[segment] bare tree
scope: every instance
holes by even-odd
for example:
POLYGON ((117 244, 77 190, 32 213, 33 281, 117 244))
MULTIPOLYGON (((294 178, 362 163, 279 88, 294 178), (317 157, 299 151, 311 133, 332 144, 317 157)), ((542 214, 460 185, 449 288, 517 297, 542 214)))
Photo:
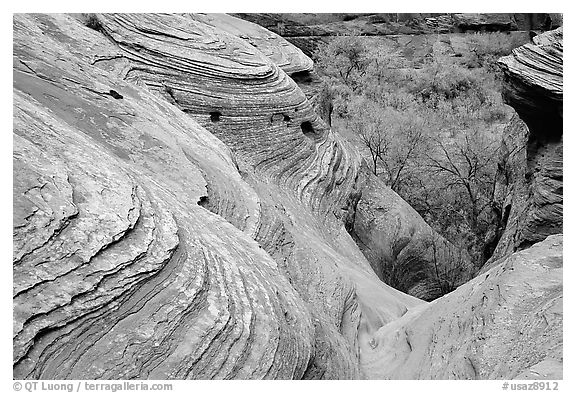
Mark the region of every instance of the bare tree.
POLYGON ((372 172, 383 179, 389 187, 398 192, 410 177, 419 164, 419 160, 426 149, 427 140, 423 120, 409 111, 405 113, 389 108, 381 109, 368 100, 363 99, 351 106, 353 120, 348 123, 349 127, 355 131, 370 157, 372 172))
POLYGON ((409 116, 401 121, 394 135, 395 139, 398 143, 394 150, 393 154, 384 159, 387 170, 390 175, 389 186, 394 190, 398 192, 406 179, 405 175, 407 170, 418 165, 419 158, 425 150, 427 142, 424 132, 423 122, 419 117, 409 116))
POLYGON ((351 32, 350 35, 345 35, 339 36, 334 39, 328 44, 322 45, 315 54, 315 59, 319 67, 323 69, 325 73, 335 76, 355 91, 360 87, 360 80, 365 74, 367 68, 371 61, 367 56, 368 50, 365 41, 351 32))
POLYGON ((469 223, 471 232, 478 237, 486 231, 486 227, 491 223, 491 208, 493 204, 496 179, 496 174, 494 166, 494 158, 497 153, 495 143, 483 137, 478 133, 465 133, 460 139, 446 141, 439 138, 433 138, 433 148, 427 154, 427 171, 433 176, 447 189, 456 192, 460 191, 467 202, 462 204, 464 219, 469 223))
POLYGON ((386 163, 386 159, 391 145, 390 137, 385 132, 385 128, 377 122, 373 123, 356 121, 351 123, 351 128, 356 132, 365 148, 367 149, 371 159, 371 168, 373 173, 378 176, 381 172, 379 169, 381 165, 386 163))
MULTIPOLYGON (((495 216, 501 216, 494 200, 496 173, 495 144, 508 113, 497 90, 498 82, 486 64, 474 68, 469 68, 435 53, 418 69, 411 68, 410 62, 398 52, 380 45, 367 45, 365 41, 353 36, 343 36, 332 40, 317 53, 319 72, 332 89, 333 127, 338 130, 351 130, 355 136, 352 140, 358 144, 373 173, 388 185, 417 210, 433 228, 454 244, 460 245, 480 265, 491 252, 484 252, 486 240, 494 233, 495 216)), ((491 36, 486 42, 479 42, 480 37, 472 37, 470 57, 485 63, 480 57, 488 50, 492 56, 491 36)))
POLYGON ((424 243, 432 247, 433 278, 437 283, 440 293, 440 297, 454 290, 463 282, 469 279, 469 275, 466 256, 462 248, 456 247, 452 247, 446 240, 436 233, 432 233, 424 243))

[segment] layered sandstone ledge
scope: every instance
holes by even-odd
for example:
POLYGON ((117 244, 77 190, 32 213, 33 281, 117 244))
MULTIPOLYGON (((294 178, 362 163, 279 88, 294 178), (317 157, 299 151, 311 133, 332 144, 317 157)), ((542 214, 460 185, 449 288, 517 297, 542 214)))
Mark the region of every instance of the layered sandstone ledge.
POLYGON ((394 41, 405 50, 407 57, 412 57, 407 53, 420 50, 420 42, 427 42, 427 37, 431 38, 431 44, 437 40, 438 34, 442 34, 443 41, 449 41, 457 34, 468 32, 502 32, 507 34, 520 32, 549 30, 562 25, 562 16, 558 14, 486 13, 332 13, 309 14, 295 13, 240 13, 232 15, 260 25, 282 36, 309 55, 312 56, 321 44, 341 35, 353 35, 394 41))

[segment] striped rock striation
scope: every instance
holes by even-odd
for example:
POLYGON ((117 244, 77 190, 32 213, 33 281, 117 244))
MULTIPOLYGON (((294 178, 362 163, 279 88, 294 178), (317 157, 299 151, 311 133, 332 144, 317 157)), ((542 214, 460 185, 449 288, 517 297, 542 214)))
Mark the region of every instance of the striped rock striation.
MULTIPOLYGON (((360 333, 391 321, 422 302, 385 285, 377 277, 336 216, 353 186, 360 160, 320 121, 302 92, 283 70, 249 43, 213 26, 215 16, 191 15, 104 15, 87 17, 64 15, 16 15, 14 21, 14 374, 16 378, 62 379, 73 378, 361 378, 357 340, 360 333)), ((293 59, 287 67, 292 71, 309 68, 309 59, 288 54, 275 57, 293 59)))
MULTIPOLYGON (((154 66, 167 58, 174 58, 180 49, 187 51, 186 60, 203 58, 215 65, 231 59, 230 54, 208 50, 202 45, 195 46, 188 41, 184 50, 179 41, 171 40, 160 44, 147 38, 146 34, 140 33, 155 25, 158 30, 182 23, 176 16, 157 18, 152 16, 135 18, 129 15, 103 15, 102 20, 104 33, 117 43, 130 63, 126 78, 136 78, 168 99, 199 122, 232 149, 241 173, 254 174, 254 182, 263 177, 267 184, 274 183, 282 188, 295 191, 294 196, 310 210, 320 216, 320 226, 341 228, 340 219, 351 216, 350 196, 366 188, 359 179, 360 160, 356 152, 347 147, 339 135, 331 132, 294 81, 283 70, 286 58, 292 59, 288 71, 294 76, 310 71, 310 60, 292 46, 287 55, 254 56, 245 43, 237 43, 247 52, 233 51, 233 61, 256 62, 260 68, 269 67, 270 71, 245 81, 232 74, 213 75, 194 69, 196 60, 188 60, 190 67, 186 72, 176 73, 168 68, 154 66), (140 52, 158 60, 149 65, 131 50, 131 45, 124 36, 139 43, 140 52), (227 87, 219 97, 211 87, 216 83, 227 87), (270 64, 269 59, 281 59, 280 64, 270 64)), ((395 243, 400 234, 402 244, 395 244, 396 254, 387 256, 386 261, 389 265, 398 264, 396 275, 413 270, 416 274, 406 274, 402 283, 397 288, 424 299, 437 298, 437 282, 449 274, 461 282, 469 278, 472 268, 468 263, 455 263, 456 253, 450 245, 438 237, 413 210, 393 192, 388 192, 384 203, 388 206, 402 206, 394 210, 393 218, 409 228, 416 226, 425 229, 429 243, 437 245, 447 255, 432 259, 431 245, 415 244, 410 233, 390 233, 383 237, 376 233, 377 240, 365 243, 371 248, 387 247, 381 243, 395 243), (411 241, 414 257, 400 253, 411 241), (435 262, 441 265, 441 272, 437 273, 432 267, 435 262), (453 265, 464 266, 459 272, 452 269, 453 265)), ((243 217, 237 217, 243 212, 236 206, 226 202, 231 199, 236 200, 243 196, 219 196, 233 192, 229 186, 216 181, 210 184, 207 202, 210 209, 243 230, 248 223, 243 217)), ((259 26, 240 20, 237 26, 232 24, 235 19, 225 15, 191 15, 190 19, 209 34, 220 34, 220 28, 209 30, 206 25, 215 26, 224 25, 230 31, 247 30, 257 37, 265 35, 259 26)), ((358 215, 356 223, 365 229, 374 226, 365 215, 358 215)), ((385 222, 390 218, 384 210, 378 208, 379 222, 385 222)), ((269 46, 266 52, 283 51, 286 46, 269 46)), ((266 244, 268 236, 255 234, 253 237, 266 244)), ((266 192, 274 195, 280 191, 274 189, 266 192)), ((368 205, 368 209, 376 211, 375 207, 368 205)), ((249 215, 258 218, 259 212, 249 215)), ((370 260, 373 266, 380 263, 370 260)), ((361 237, 364 231, 356 231, 361 237)))
MULTIPOLYGON (((382 283, 346 229, 360 225, 369 212, 361 201, 380 192, 363 180, 361 158, 316 115, 309 100, 291 77, 310 71, 311 63, 301 52, 262 28, 224 15, 25 15, 14 15, 13 72, 14 86, 13 183, 14 201, 13 230, 13 372, 16 379, 246 379, 355 378, 392 376, 373 371, 383 364, 367 351, 381 331, 412 313, 444 302, 445 297, 429 304, 382 283)), ((390 216, 399 221, 404 244, 409 244, 421 217, 405 215, 396 195, 388 194, 392 215, 379 210, 381 224, 390 216)), ((519 286, 532 277, 518 275, 519 286)), ((456 340, 459 334, 453 330, 447 339, 456 340)), ((415 376, 437 375, 423 371, 415 376)), ((471 290, 466 283, 458 291, 471 290)))

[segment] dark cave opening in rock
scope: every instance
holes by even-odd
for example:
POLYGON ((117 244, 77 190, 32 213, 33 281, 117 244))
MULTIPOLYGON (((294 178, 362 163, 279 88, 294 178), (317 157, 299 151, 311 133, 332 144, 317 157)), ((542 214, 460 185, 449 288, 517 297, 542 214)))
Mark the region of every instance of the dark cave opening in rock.
POLYGON ((209 204, 208 196, 201 196, 197 204, 202 207, 207 208, 208 202, 209 204))
POLYGON ((109 93, 113 98, 118 99, 123 99, 123 96, 121 94, 114 90, 110 89, 109 93))
POLYGON ((297 83, 304 83, 304 84, 312 82, 313 78, 309 71, 299 71, 291 74, 290 73, 290 77, 297 83))
POLYGON ((304 135, 310 138, 312 138, 314 135, 315 134, 314 129, 310 121, 305 121, 301 123, 301 129, 304 135))
POLYGON ((210 119, 212 123, 219 122, 221 118, 221 112, 217 111, 213 111, 209 113, 210 117, 210 119))

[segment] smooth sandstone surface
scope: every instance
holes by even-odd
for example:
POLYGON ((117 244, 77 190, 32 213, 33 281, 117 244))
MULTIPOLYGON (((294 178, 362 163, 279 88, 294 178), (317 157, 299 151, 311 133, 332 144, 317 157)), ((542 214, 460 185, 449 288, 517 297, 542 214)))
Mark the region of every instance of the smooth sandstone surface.
MULTIPOLYGON (((385 354, 374 360, 371 343, 409 316, 433 306, 446 315, 442 323, 453 324, 452 305, 442 298, 430 304, 384 285, 344 227, 355 223, 353 203, 360 190, 361 159, 316 114, 304 93, 287 73, 309 70, 311 62, 295 48, 259 27, 224 15, 98 15, 93 24, 86 15, 15 15, 13 57, 14 80, 13 357, 15 379, 151 379, 370 378, 393 377, 385 354)), ((530 275, 517 275, 518 289, 531 285, 551 286, 556 277, 543 276, 534 284, 530 275)), ((525 373, 546 369, 562 361, 551 355, 550 359, 523 365, 525 373)), ((437 378, 428 361, 412 376, 437 378)), ((534 348, 542 352, 562 345, 556 340, 539 342, 534 348)), ((494 343, 523 353, 529 349, 507 341, 494 343)), ((458 332, 449 330, 447 342, 460 340, 458 332)), ((474 291, 474 284, 466 283, 457 291, 474 291)), ((524 253, 526 260, 533 257, 535 246, 524 253)), ((546 245, 542 252, 559 253, 546 245)), ((499 321, 487 321, 496 329, 499 321)))
POLYGON ((411 310, 401 318, 383 327, 367 341, 363 342, 362 361, 368 376, 374 378, 399 379, 562 379, 562 266, 562 235, 554 235, 526 250, 513 254, 502 263, 470 281, 453 292, 433 302, 411 310))
POLYGON ((225 14, 195 14, 194 17, 201 21, 229 34, 242 38, 269 58, 285 72, 289 75, 300 72, 305 72, 312 71, 314 62, 299 49, 278 35, 256 24, 225 14))

